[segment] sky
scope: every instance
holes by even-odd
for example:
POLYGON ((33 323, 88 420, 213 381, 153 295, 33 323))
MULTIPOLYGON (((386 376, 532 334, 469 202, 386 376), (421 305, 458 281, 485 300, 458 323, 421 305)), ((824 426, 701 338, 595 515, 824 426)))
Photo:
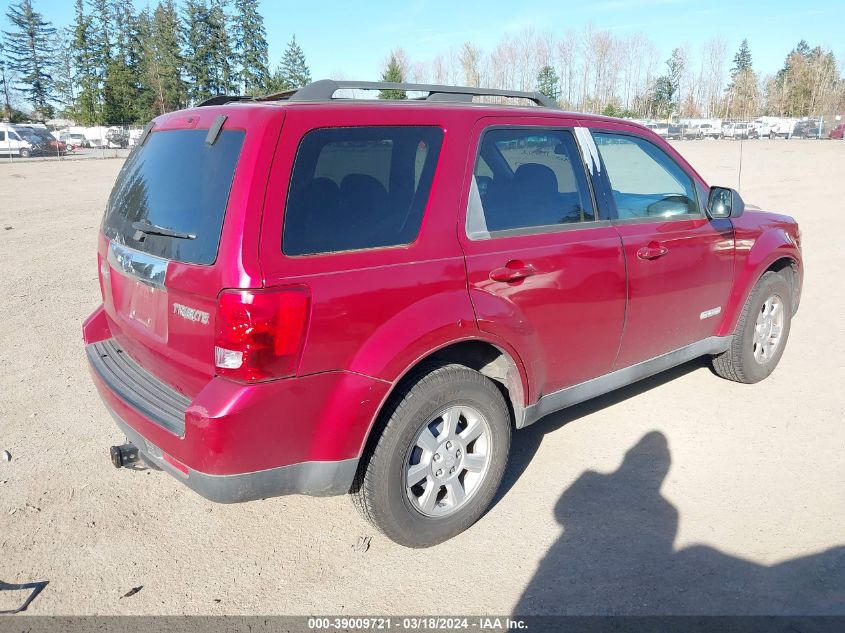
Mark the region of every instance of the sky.
MULTIPOLYGON (((276 67, 287 43, 294 34, 303 49, 314 79, 336 76, 364 80, 378 79, 389 51, 402 46, 412 61, 430 59, 469 39, 486 52, 492 50, 503 35, 516 34, 529 27, 560 37, 567 29, 582 30, 587 24, 622 35, 645 32, 658 48, 662 59, 667 59, 673 48, 687 44, 694 58, 704 41, 720 34, 728 43, 728 63, 744 37, 748 39, 756 71, 762 74, 774 73, 781 67, 788 52, 803 38, 812 46, 829 47, 842 63, 845 53, 845 0, 818 0, 811 2, 772 0, 595 0, 591 2, 515 0, 359 0, 353 1, 321 0, 315 1, 263 0, 260 4, 268 36, 271 69, 276 67)), ((32 0, 35 8, 56 26, 70 25, 73 18, 73 0, 32 0)), ((156 2, 134 0, 139 9, 156 2)))

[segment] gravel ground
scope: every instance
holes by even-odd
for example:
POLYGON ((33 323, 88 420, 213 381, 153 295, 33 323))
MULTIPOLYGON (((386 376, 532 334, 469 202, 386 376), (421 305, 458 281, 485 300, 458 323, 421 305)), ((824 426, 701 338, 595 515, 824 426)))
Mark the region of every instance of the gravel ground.
MULTIPOLYGON (((11 452, 11 462, 0 460, 0 581, 50 581, 27 611, 34 614, 237 614, 578 613, 845 613, 845 395, 845 354, 843 272, 845 268, 845 142, 797 141, 682 142, 682 151, 711 183, 736 187, 742 146, 742 194, 749 202, 794 215, 802 224, 807 273, 803 302, 779 369, 761 385, 745 386, 720 380, 699 361, 550 417, 515 436, 511 465, 497 503, 477 525, 448 543, 423 552, 404 549, 373 533, 344 498, 289 497, 229 506, 207 502, 162 472, 114 470, 106 449, 123 439, 96 396, 85 365, 79 325, 100 301, 95 266, 95 238, 107 195, 121 160, 0 163, 0 267, 0 449, 11 452), (367 552, 352 548, 365 535, 373 537, 367 552)), ((0 611, 21 597, 0 591, 0 611)))

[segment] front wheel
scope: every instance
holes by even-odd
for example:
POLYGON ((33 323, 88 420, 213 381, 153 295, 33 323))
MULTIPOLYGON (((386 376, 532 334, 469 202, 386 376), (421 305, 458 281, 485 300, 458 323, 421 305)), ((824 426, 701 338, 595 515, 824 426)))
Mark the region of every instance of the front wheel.
POLYGON ((19 152, 21 158, 29 158, 31 154, 29 149, 25 148, 21 148, 19 152))
POLYGON ((791 326, 792 306, 792 287, 783 276, 773 272, 766 272, 758 282, 747 301, 739 318, 730 349, 712 359, 714 371, 723 378, 744 383, 756 383, 769 376, 774 370, 783 354, 791 326))
POLYGON ((492 501, 503 475, 510 446, 511 420, 504 397, 492 380, 464 366, 431 364, 422 367, 411 375, 390 399, 361 461, 352 489, 353 501, 363 517, 393 541, 405 546, 418 548, 436 545, 464 531, 480 518, 492 501))

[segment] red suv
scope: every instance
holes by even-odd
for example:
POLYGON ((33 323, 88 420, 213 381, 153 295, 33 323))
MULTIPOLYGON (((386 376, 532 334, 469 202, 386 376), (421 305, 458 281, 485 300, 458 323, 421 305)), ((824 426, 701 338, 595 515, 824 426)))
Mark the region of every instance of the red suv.
POLYGON ((350 492, 363 515, 391 539, 410 547, 430 546, 456 535, 477 520, 492 501, 506 465, 512 430, 532 424, 547 414, 704 355, 712 356, 715 373, 735 381, 755 383, 774 371, 784 349, 803 283, 799 229, 793 219, 747 207, 734 190, 709 186, 673 148, 643 126, 611 118, 561 112, 542 95, 439 86, 318 81, 298 91, 261 99, 218 97, 200 107, 161 116, 148 125, 114 185, 99 235, 98 266, 103 302, 82 327, 95 386, 129 443, 111 449, 116 466, 141 459, 168 472, 211 501, 236 502, 287 494, 332 495, 350 492), (392 101, 334 98, 338 89, 415 91, 423 97, 392 101), (540 107, 500 105, 512 96, 540 107))

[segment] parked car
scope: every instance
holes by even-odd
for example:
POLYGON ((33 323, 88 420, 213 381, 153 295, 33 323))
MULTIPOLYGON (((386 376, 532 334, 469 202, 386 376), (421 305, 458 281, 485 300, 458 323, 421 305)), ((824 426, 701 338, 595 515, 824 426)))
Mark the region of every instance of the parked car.
POLYGON ((20 133, 28 136, 33 143, 34 151, 35 154, 43 155, 64 156, 67 152, 67 144, 53 136, 46 128, 30 126, 21 126, 19 125, 15 127, 20 133))
POLYGON ((794 134, 794 128, 797 123, 796 119, 790 118, 782 118, 775 121, 770 127, 769 135, 770 139, 783 138, 787 139, 792 137, 794 134))
POLYGON ((746 139, 750 137, 752 128, 745 122, 736 122, 728 124, 728 127, 722 129, 723 136, 726 138, 741 139, 746 139))
MULTIPOLYGON (((490 506, 506 467, 512 429, 522 429, 551 413, 701 356, 711 357, 716 374, 748 384, 767 378, 780 361, 799 302, 803 273, 799 229, 794 219, 747 206, 733 189, 709 186, 672 146, 648 128, 621 120, 563 112, 542 94, 431 86, 428 99, 408 101, 334 99, 337 90, 378 89, 380 84, 325 80, 310 84, 282 100, 215 97, 199 107, 158 116, 145 130, 114 184, 98 240, 97 261, 102 303, 82 325, 87 356, 96 389, 128 441, 110 450, 116 467, 147 460, 212 501, 235 502, 287 494, 330 495, 350 492, 363 515, 388 537, 406 546, 425 547, 444 541, 471 526, 490 506), (476 94, 532 100, 538 108, 464 103, 476 94)), ((705 425, 710 414, 704 400, 691 412, 705 425)))
POLYGON ((8 156, 18 156, 22 158, 28 158, 37 152, 37 139, 34 140, 27 135, 17 131, 14 126, 8 124, 0 123, 0 154, 8 156))
POLYGON ((75 150, 76 149, 87 147, 84 134, 77 132, 61 132, 59 136, 60 140, 66 143, 67 146, 75 150))
POLYGON ((699 124, 695 123, 691 124, 682 125, 682 138, 689 140, 697 140, 703 138, 701 129, 699 124))
POLYGON ((708 123, 706 122, 699 125, 699 130, 701 138, 722 138, 722 131, 721 126, 717 125, 713 123, 708 123))
POLYGON ((667 129, 666 138, 676 140, 682 139, 683 138, 684 129, 682 125, 668 124, 667 129))
POLYGON ((843 135, 845 132, 845 123, 840 123, 830 130, 828 134, 828 139, 843 139, 843 135))
POLYGON ((756 120, 751 123, 750 137, 755 138, 771 138, 771 128, 770 123, 760 120, 756 120))
POLYGON ((645 124, 645 126, 659 136, 665 138, 669 137, 669 125, 666 123, 658 123, 650 122, 645 124))
POLYGON ((803 139, 816 138, 820 138, 821 132, 818 121, 806 120, 804 121, 800 121, 795 124, 792 133, 792 137, 805 138, 803 139))

